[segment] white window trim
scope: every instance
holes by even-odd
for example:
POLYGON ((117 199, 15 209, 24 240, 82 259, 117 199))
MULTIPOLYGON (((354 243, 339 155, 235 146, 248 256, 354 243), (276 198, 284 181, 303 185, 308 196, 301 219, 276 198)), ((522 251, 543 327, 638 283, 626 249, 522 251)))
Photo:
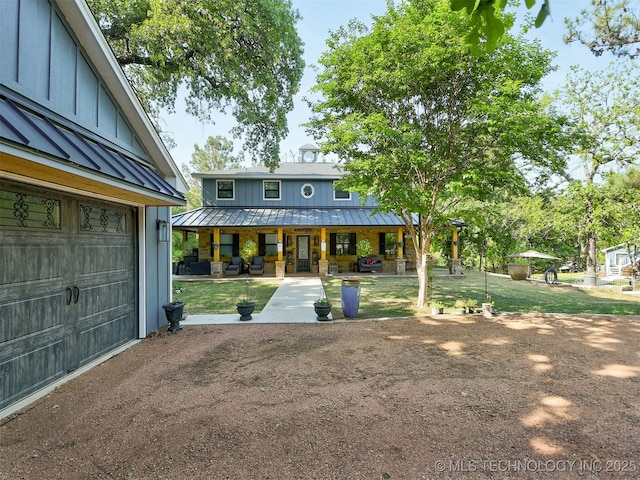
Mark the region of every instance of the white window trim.
POLYGON ((235 200, 235 195, 236 191, 235 184, 235 180, 221 179, 217 179, 216 182, 215 186, 216 200, 225 201, 230 201, 235 200), (231 182, 232 184, 233 194, 231 198, 223 197, 219 197, 219 189, 218 184, 221 182, 231 182))
POLYGON ((280 201, 282 198, 282 185, 280 180, 263 180, 263 184, 262 188, 263 198, 264 201, 280 201), (272 183, 278 183, 279 187, 278 186, 278 191, 279 197, 277 198, 270 198, 266 197, 266 184, 267 182, 272 183))
POLYGON ((312 198, 315 194, 315 190, 314 186, 310 183, 307 183, 303 184, 300 191, 303 198, 308 199, 312 198), (307 196, 308 195, 305 195, 304 191, 306 187, 310 187, 311 189, 311 194, 307 196))
POLYGON ((334 181, 333 184, 333 200, 336 201, 351 201, 352 197, 351 192, 347 192, 349 196, 347 197, 349 198, 336 198, 336 190, 335 185, 336 181, 334 181))

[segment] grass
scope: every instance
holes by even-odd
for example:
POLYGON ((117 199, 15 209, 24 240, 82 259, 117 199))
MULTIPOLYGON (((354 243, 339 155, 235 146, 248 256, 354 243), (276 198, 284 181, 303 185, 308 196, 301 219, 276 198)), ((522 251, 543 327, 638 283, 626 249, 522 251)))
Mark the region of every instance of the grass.
MULTIPOLYGON (((567 286, 553 286, 527 281, 514 281, 506 276, 487 274, 487 287, 491 300, 499 311, 584 314, 640 315, 640 296, 623 295, 616 290, 601 288, 584 289, 567 286)), ((409 276, 381 277, 374 275, 361 276, 361 294, 359 318, 402 317, 432 313, 430 308, 421 310, 416 307, 418 284, 417 278, 409 276)), ((235 303, 244 297, 245 281, 241 279, 191 282, 174 281, 174 301, 186 301, 185 311, 190 314, 236 313, 235 303)), ((485 300, 484 273, 475 271, 467 271, 463 278, 437 275, 444 272, 436 272, 433 288, 432 302, 444 302, 446 313, 458 312, 454 305, 457 300, 474 299, 479 305, 485 300)), ((256 304, 256 312, 260 312, 280 284, 280 279, 250 279, 250 297, 256 304)), ((341 277, 327 277, 324 281, 327 297, 333 304, 333 313, 340 315, 341 277)))
MULTIPOLYGON (((198 281, 189 282, 179 281, 173 281, 173 301, 185 301, 185 312, 189 314, 213 314, 236 313, 236 303, 245 298, 246 281, 242 278, 232 280, 198 281)), ((255 313, 261 311, 281 283, 279 279, 249 279, 249 299, 256 302, 255 313)))

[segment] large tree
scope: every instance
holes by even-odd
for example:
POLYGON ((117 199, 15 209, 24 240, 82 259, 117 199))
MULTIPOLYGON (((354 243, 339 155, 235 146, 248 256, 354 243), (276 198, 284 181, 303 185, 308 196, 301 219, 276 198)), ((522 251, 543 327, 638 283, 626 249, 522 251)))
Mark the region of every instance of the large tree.
POLYGON ((591 0, 591 9, 583 9, 574 19, 565 19, 568 29, 568 33, 565 38, 565 42, 579 42, 585 45, 597 56, 607 51, 619 56, 637 57, 640 53, 640 6, 636 0, 591 0))
POLYGON ((308 126, 316 139, 325 138, 322 150, 333 152, 346 160, 343 187, 358 192, 363 199, 372 194, 384 211, 392 211, 403 219, 415 249, 420 286, 417 305, 423 306, 427 299, 427 266, 432 237, 440 229, 449 228, 451 218, 458 215, 461 198, 485 199, 498 189, 518 190, 525 182, 523 171, 518 167, 534 164, 546 168, 561 165, 561 160, 556 155, 556 142, 561 136, 563 121, 547 113, 537 96, 539 80, 550 70, 551 54, 532 43, 505 35, 493 54, 477 57, 470 54, 470 46, 463 39, 470 17, 453 11, 446 0, 414 0, 396 7, 390 6, 384 16, 376 18, 370 30, 355 21, 335 32, 328 41, 329 49, 318 62, 323 66, 314 89, 322 97, 311 105, 314 114, 308 126))
POLYGON ((173 0, 87 0, 120 65, 152 117, 156 117, 161 107, 173 111, 179 87, 183 84, 187 90, 187 112, 206 122, 211 121, 213 111, 224 111, 229 107, 239 125, 233 130, 236 136, 244 135, 246 149, 259 154, 267 166, 276 166, 279 160, 279 143, 288 133, 286 115, 293 107, 293 95, 297 92, 303 71, 302 44, 295 27, 300 15, 292 8, 290 0, 201 0, 195 1, 173 0))
POLYGON ((570 178, 574 183, 571 191, 576 200, 570 203, 570 208, 580 210, 585 222, 584 234, 587 251, 587 273, 595 274, 597 266, 597 252, 598 213, 604 200, 600 186, 603 174, 618 168, 625 168, 640 162, 640 81, 637 76, 637 67, 634 62, 625 61, 619 64, 613 64, 605 71, 590 72, 574 66, 563 87, 555 93, 558 108, 563 109, 576 123, 579 130, 583 135, 582 140, 576 147, 574 152, 582 169, 581 178, 570 178))
MULTIPOLYGON (((591 0, 591 7, 580 10, 574 18, 564 19, 569 31, 563 40, 567 43, 576 41, 586 45, 597 57, 607 50, 618 56, 637 57, 640 53, 640 10, 636 0, 591 0)), ((519 0, 450 0, 452 9, 466 11, 472 19, 471 26, 466 37, 475 54, 493 51, 499 38, 504 34, 505 30, 502 14, 506 6, 515 6, 519 4, 519 0)), ((536 5, 540 5, 535 21, 535 26, 539 28, 551 14, 551 0, 525 0, 525 5, 530 9, 536 5)))

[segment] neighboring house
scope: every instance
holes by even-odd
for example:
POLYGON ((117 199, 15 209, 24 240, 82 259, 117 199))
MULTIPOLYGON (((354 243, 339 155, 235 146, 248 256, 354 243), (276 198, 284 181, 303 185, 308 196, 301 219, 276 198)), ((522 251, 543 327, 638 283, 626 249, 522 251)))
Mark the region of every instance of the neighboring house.
POLYGON ((622 275, 622 269, 625 267, 632 267, 640 258, 640 251, 637 246, 624 243, 616 246, 607 248, 602 250, 605 256, 605 275, 612 276, 622 275))
POLYGON ((171 300, 170 239, 170 205, 183 205, 187 186, 123 74, 84 0, 1 0, 0 5, 0 410, 9 406, 72 372, 167 324, 162 305, 171 300))
MULTIPOLYGON (((261 166, 193 174, 202 182, 203 206, 194 210, 175 215, 172 220, 174 230, 199 233, 198 270, 202 273, 221 274, 232 256, 237 256, 244 242, 251 239, 258 244, 258 255, 265 258, 265 273, 281 277, 288 273, 312 272, 320 275, 357 270, 356 243, 364 238, 370 240, 374 254, 383 263, 377 271, 404 274, 407 261, 405 253, 414 251, 404 245, 404 223, 397 215, 376 211, 376 204, 368 198, 363 205, 357 194, 341 190, 336 184, 343 174, 338 164, 317 162, 319 148, 308 144, 300 148, 300 161, 281 163, 273 173, 261 166)), ((458 229, 453 227, 454 240, 457 240, 458 229)), ((452 256, 457 259, 457 242, 452 256)))

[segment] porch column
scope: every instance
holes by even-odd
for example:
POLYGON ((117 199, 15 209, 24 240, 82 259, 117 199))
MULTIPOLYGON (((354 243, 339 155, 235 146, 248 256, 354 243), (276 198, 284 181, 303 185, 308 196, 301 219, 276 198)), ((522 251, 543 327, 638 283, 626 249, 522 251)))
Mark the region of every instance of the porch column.
POLYGON ((220 261, 220 228, 213 228, 213 243, 212 247, 213 253, 213 260, 209 263, 211 263, 211 275, 218 278, 223 276, 223 262, 220 261))
POLYGON ((404 255, 403 228, 398 228, 397 235, 398 242, 397 249, 397 258, 399 259, 403 259, 404 255))
POLYGON ((277 235, 278 249, 277 260, 275 263, 275 271, 276 277, 281 279, 285 277, 285 264, 283 250, 284 252, 284 241, 283 228, 278 228, 277 235))
POLYGON ((462 274, 462 264, 459 258, 459 233, 457 228, 453 226, 452 233, 452 238, 451 257, 449 260, 449 270, 450 274, 462 274))
POLYGON ((323 246, 321 249, 321 255, 320 259, 323 260, 327 260, 327 250, 328 248, 326 234, 326 227, 322 227, 321 230, 321 246, 323 246))

